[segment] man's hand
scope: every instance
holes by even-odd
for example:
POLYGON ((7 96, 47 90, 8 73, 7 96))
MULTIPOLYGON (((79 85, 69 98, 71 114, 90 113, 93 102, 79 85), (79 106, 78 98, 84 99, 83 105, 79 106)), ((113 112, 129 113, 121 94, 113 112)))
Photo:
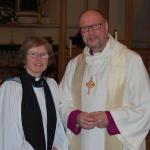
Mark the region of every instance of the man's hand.
POLYGON ((93 115, 89 115, 89 113, 85 112, 81 112, 77 117, 77 122, 80 126, 82 128, 87 129, 91 129, 95 127, 96 127, 97 123, 97 118, 92 116, 93 115))
POLYGON ((96 126, 100 128, 106 128, 108 125, 108 121, 106 113, 103 111, 99 111, 95 112, 89 113, 89 117, 92 118, 97 121, 97 122, 96 126))

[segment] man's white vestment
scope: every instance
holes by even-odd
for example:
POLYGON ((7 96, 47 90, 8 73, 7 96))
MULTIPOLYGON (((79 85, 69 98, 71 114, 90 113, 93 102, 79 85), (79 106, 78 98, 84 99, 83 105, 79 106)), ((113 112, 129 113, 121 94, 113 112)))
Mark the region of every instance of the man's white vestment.
MULTIPOLYGON (((67 125, 68 117, 71 112, 75 110, 79 109, 86 112, 103 111, 109 110, 121 134, 114 135, 118 140, 122 147, 120 150, 145 150, 145 138, 149 130, 150 124, 150 84, 149 77, 146 70, 142 60, 140 56, 136 53, 128 49, 124 45, 120 43, 110 36, 109 40, 106 46, 102 52, 90 55, 89 50, 86 46, 84 50, 85 62, 85 69, 83 74, 83 78, 81 86, 81 100, 79 103, 77 99, 73 99, 73 95, 71 90, 73 85, 72 84, 76 68, 81 55, 78 56, 71 60, 68 65, 64 76, 59 86, 61 98, 61 103, 60 105, 63 121, 66 127, 67 125), (112 85, 116 82, 112 76, 110 77, 112 67, 111 64, 112 61, 121 50, 126 50, 125 59, 125 65, 123 68, 119 64, 115 66, 120 68, 120 72, 124 71, 125 85, 123 89, 122 98, 122 103, 120 107, 116 107, 112 108, 108 107, 108 98, 109 88, 111 82, 110 79, 112 79, 112 85), (95 87, 91 89, 90 94, 88 94, 88 89, 86 84, 91 78, 95 84, 95 87)), ((89 130, 82 129, 80 135, 75 135, 71 130, 67 129, 67 134, 71 144, 71 150, 117 150, 112 147, 111 149, 111 144, 107 146, 106 135, 107 130, 104 128, 96 128, 89 130)), ((114 94, 118 94, 116 89, 114 94)), ((107 135, 111 138, 113 136, 107 135)))

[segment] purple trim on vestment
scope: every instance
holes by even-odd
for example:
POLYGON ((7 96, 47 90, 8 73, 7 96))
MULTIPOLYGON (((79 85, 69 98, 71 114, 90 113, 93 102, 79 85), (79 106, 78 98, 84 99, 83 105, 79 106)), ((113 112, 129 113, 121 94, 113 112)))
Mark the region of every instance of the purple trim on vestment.
POLYGON ((73 133, 78 134, 81 132, 81 128, 77 122, 77 116, 82 112, 79 110, 75 110, 71 112, 68 118, 67 126, 73 133))
POLYGON ((107 130, 110 135, 120 134, 120 132, 116 125, 116 124, 110 112, 108 111, 106 111, 106 114, 108 119, 109 125, 107 126, 107 130))

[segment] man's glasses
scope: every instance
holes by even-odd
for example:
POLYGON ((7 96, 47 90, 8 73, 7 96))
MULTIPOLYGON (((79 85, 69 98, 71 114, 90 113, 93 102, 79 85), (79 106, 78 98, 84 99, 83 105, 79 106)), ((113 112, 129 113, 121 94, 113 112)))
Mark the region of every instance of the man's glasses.
POLYGON ((96 24, 91 25, 89 26, 85 26, 80 28, 80 31, 83 33, 89 32, 90 27, 92 30, 97 30, 101 28, 102 23, 98 23, 96 24))
POLYGON ((33 58, 38 58, 39 57, 43 59, 45 59, 49 58, 49 57, 48 53, 42 53, 32 52, 28 52, 27 55, 29 55, 33 58))

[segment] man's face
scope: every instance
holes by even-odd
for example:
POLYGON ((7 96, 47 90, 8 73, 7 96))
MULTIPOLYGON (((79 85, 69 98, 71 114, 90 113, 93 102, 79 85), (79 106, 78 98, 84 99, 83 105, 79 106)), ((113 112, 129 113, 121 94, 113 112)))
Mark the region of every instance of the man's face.
POLYGON ((93 12, 88 12, 84 14, 83 14, 80 19, 80 25, 81 33, 84 43, 94 52, 98 52, 102 50, 105 46, 108 40, 108 25, 106 21, 99 13, 93 12))

